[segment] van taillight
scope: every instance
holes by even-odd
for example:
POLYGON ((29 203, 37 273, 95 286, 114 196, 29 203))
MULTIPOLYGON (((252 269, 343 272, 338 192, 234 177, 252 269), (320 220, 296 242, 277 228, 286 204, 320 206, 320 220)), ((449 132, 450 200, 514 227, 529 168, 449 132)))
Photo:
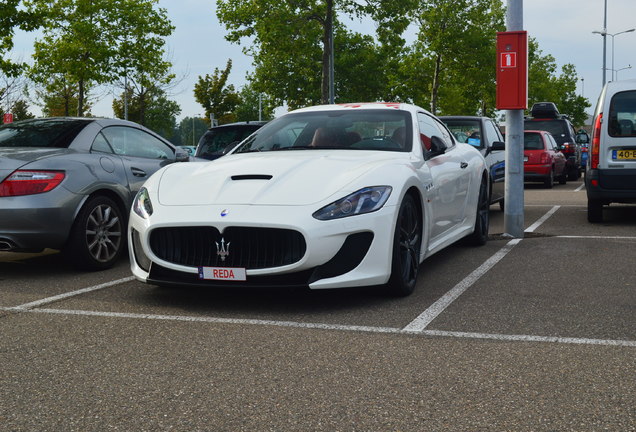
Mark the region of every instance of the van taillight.
POLYGON ((601 127, 603 114, 599 113, 595 120, 593 129, 591 146, 590 159, 590 169, 597 169, 599 164, 600 152, 600 143, 601 127))

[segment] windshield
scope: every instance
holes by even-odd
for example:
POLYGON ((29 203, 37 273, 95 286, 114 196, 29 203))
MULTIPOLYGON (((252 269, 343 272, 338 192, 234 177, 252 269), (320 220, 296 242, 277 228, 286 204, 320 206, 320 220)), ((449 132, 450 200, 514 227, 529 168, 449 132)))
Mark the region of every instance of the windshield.
POLYGON ((561 120, 532 120, 528 121, 525 121, 525 130, 538 130, 550 132, 553 136, 556 142, 560 145, 568 141, 567 134, 567 127, 565 121, 561 120))
POLYGON ((244 142, 236 149, 235 153, 262 151, 332 149, 346 149, 392 151, 410 151, 412 146, 411 118, 409 112, 392 109, 350 110, 318 111, 291 114, 285 115, 269 123, 244 142))
POLYGON ((0 147, 28 147, 67 148, 73 140, 86 125, 92 121, 87 119, 38 119, 12 123, 0 126, 0 147))
POLYGON ((478 148, 481 147, 481 137, 480 122, 477 120, 447 120, 443 118, 441 120, 444 122, 450 131, 455 137, 458 142, 463 143, 467 143, 478 148))

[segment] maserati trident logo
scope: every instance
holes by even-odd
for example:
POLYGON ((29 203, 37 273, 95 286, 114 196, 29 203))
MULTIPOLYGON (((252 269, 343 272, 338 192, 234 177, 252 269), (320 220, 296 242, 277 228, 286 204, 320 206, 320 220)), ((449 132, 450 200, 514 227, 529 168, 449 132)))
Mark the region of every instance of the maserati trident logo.
POLYGON ((217 256, 221 258, 221 261, 225 261, 226 258, 229 254, 230 241, 226 245, 224 238, 221 239, 221 243, 219 246, 219 242, 215 242, 217 250, 217 256))

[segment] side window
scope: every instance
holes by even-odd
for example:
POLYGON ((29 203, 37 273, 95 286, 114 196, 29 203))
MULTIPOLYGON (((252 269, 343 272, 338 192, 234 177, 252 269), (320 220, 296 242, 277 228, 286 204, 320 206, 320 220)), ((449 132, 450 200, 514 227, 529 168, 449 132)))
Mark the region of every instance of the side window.
POLYGON ((615 94, 612 98, 610 103, 608 131, 610 136, 615 137, 632 137, 636 136, 636 91, 624 91, 615 94))
POLYGON ((102 132, 106 138, 116 154, 120 155, 138 157, 153 159, 175 159, 174 152, 171 147, 146 132, 133 128, 128 127, 112 126, 104 129, 102 132))
POLYGON ((486 122, 485 120, 485 125, 486 133, 488 141, 492 143, 494 141, 503 141, 503 139, 498 129, 491 120, 487 120, 486 122))
POLYGON ((418 124, 419 128, 420 139, 424 152, 425 153, 431 149, 431 138, 434 136, 441 138, 445 143, 448 148, 454 146, 454 142, 449 131, 444 125, 425 113, 417 113, 418 124))
POLYGON ((112 154, 113 150, 108 142, 102 133, 100 132, 96 137, 91 147, 91 151, 94 152, 108 153, 112 154))

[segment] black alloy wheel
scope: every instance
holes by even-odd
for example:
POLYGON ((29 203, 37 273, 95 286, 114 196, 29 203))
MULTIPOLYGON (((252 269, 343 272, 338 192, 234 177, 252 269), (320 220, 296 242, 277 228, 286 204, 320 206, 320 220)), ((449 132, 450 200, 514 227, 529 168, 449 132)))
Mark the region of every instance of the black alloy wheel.
POLYGON ((422 235, 422 228, 420 212, 416 203, 412 196, 407 194, 404 198, 400 206, 394 234, 392 257, 392 266, 391 275, 387 285, 390 294, 397 296, 405 296, 409 295, 414 291, 417 279, 419 267, 419 259, 422 235))
POLYGON ((489 227, 489 198, 487 184, 483 179, 480 188, 476 212, 476 219, 473 233, 467 237, 469 243, 476 246, 485 245, 488 239, 489 227))
POLYGON ((124 245, 123 239, 124 231, 124 225, 121 211, 116 203, 109 198, 103 196, 99 196, 90 199, 85 203, 77 217, 71 232, 68 244, 65 250, 67 256, 76 267, 88 270, 99 270, 111 267, 120 256, 124 245))

